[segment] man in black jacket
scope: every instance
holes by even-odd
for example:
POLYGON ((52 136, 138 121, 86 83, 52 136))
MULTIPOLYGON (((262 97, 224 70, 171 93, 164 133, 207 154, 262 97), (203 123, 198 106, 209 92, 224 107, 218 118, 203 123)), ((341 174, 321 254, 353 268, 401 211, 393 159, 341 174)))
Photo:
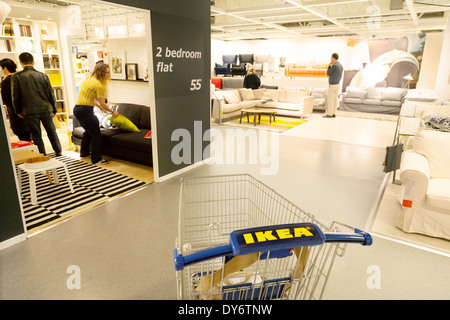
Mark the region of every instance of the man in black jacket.
POLYGON ((6 106, 9 119, 10 126, 14 134, 18 136, 19 140, 24 141, 32 141, 30 131, 27 124, 25 120, 17 115, 14 110, 12 102, 11 89, 11 80, 12 76, 16 71, 17 65, 12 59, 5 58, 0 61, 0 66, 3 72, 6 77, 1 83, 1 92, 3 103, 6 106))
POLYGON ((39 152, 45 155, 45 146, 42 139, 41 122, 45 129, 52 146, 57 156, 61 156, 62 148, 56 130, 53 119, 57 112, 55 96, 47 75, 34 69, 34 61, 33 57, 30 53, 24 52, 19 55, 19 60, 23 68, 23 70, 15 74, 12 78, 12 91, 13 103, 15 111, 19 116, 24 118, 29 126, 34 144, 38 146, 39 152))

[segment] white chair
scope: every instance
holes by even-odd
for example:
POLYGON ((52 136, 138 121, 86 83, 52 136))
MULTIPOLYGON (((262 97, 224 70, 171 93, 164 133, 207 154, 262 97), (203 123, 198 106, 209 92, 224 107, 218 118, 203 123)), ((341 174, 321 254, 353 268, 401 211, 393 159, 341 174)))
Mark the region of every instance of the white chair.
POLYGON ((415 137, 413 148, 404 152, 402 158, 401 166, 399 171, 400 179, 403 185, 402 192, 398 195, 402 205, 402 210, 398 227, 406 232, 423 234, 435 237, 445 238, 450 240, 450 165, 450 132, 445 132, 430 130, 420 130, 415 137))

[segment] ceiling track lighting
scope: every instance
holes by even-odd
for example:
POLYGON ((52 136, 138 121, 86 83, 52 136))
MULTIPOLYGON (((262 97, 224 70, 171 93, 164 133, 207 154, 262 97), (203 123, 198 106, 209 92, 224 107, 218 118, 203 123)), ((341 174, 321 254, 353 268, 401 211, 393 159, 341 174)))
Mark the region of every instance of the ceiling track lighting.
POLYGON ((414 3, 424 5, 439 7, 449 8, 450 6, 450 4, 446 4, 432 3, 420 1, 413 1, 414 3))

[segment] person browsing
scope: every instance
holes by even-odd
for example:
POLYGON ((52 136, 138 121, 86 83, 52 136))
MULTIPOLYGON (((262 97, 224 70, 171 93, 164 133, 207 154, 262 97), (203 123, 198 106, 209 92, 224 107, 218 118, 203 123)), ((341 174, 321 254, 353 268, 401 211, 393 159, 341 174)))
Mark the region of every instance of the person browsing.
POLYGON ((80 157, 86 157, 91 156, 92 164, 103 165, 109 164, 107 160, 102 159, 101 148, 101 136, 99 120, 94 114, 94 106, 98 107, 102 112, 106 113, 111 112, 114 118, 119 115, 118 111, 114 111, 106 104, 107 92, 107 85, 110 78, 110 67, 106 64, 102 62, 96 64, 92 75, 81 83, 80 90, 76 106, 74 108, 73 113, 85 130, 81 143, 80 150, 80 157))
POLYGON ((62 149, 53 120, 53 117, 57 114, 56 101, 53 88, 47 75, 34 69, 34 58, 29 52, 24 52, 19 55, 19 61, 23 68, 23 70, 14 74, 11 79, 12 101, 15 112, 20 117, 25 119, 30 130, 32 139, 34 143, 38 148, 40 153, 46 155, 45 145, 42 138, 41 123, 45 129, 53 149, 58 157, 62 155, 62 149))
POLYGON ((337 53, 333 53, 331 57, 331 61, 328 67, 327 72, 329 82, 327 98, 326 105, 327 103, 327 113, 323 118, 335 118, 339 103, 338 99, 338 95, 340 87, 340 82, 342 78, 343 72, 343 66, 338 62, 339 56, 337 53))
POLYGON ((248 72, 244 79, 244 88, 251 89, 258 89, 260 86, 261 82, 258 76, 255 72, 255 70, 254 68, 250 68, 248 71, 248 72))
POLYGON ((17 115, 13 107, 11 89, 11 80, 12 76, 16 71, 17 66, 15 62, 11 59, 5 58, 0 61, 0 66, 3 73, 6 77, 1 83, 1 91, 2 99, 3 103, 6 107, 9 119, 11 129, 16 136, 22 141, 32 141, 31 134, 25 119, 22 118, 17 115))

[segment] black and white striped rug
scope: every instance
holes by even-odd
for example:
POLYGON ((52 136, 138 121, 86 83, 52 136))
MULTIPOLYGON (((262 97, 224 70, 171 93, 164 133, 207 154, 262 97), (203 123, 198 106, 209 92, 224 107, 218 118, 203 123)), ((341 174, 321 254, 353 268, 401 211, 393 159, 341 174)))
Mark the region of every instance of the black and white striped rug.
POLYGON ((66 163, 75 193, 71 193, 63 168, 57 169, 59 180, 59 184, 50 184, 45 171, 41 174, 36 174, 36 181, 37 205, 32 205, 31 200, 28 174, 22 173, 22 191, 21 189, 22 202, 27 230, 34 229, 81 211, 84 209, 97 205, 114 197, 128 192, 147 184, 147 183, 109 170, 102 167, 97 166, 66 156, 60 156, 54 158, 65 163, 66 163))

